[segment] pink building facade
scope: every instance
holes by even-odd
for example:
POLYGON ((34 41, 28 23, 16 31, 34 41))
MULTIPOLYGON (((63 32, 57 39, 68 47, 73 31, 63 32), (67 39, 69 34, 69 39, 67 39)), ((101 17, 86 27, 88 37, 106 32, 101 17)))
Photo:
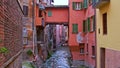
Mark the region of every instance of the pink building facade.
POLYGON ((74 62, 79 61, 81 65, 84 65, 88 67, 93 68, 95 67, 95 44, 96 46, 95 39, 95 17, 94 10, 92 6, 92 1, 90 0, 69 0, 69 43, 68 41, 69 45, 72 55, 73 60, 74 60, 76 61, 74 62))
POLYGON ((68 24, 68 19, 69 21, 68 17, 69 19, 68 14, 68 8, 69 10, 68 6, 48 6, 50 7, 46 7, 46 24, 68 24))
MULTIPOLYGON (((69 7, 65 8, 65 5, 63 9, 62 5, 61 7, 55 6, 47 7, 46 14, 46 24, 68 24, 69 29, 68 30, 69 34, 68 39, 68 44, 72 55, 73 63, 75 62, 79 62, 79 65, 84 65, 88 67, 93 68, 95 67, 95 44, 96 46, 95 39, 95 15, 94 10, 92 6, 92 1, 90 0, 69 0, 69 7)), ((60 33, 59 27, 56 27, 56 38, 60 38, 59 33, 60 35, 59 31, 60 33)), ((60 39, 58 39, 58 42, 60 42, 60 39)))

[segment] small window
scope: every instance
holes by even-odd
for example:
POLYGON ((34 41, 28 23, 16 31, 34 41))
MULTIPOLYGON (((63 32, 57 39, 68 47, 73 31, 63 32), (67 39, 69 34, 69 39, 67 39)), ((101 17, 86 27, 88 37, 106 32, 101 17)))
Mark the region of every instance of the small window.
POLYGON ((84 54, 84 44, 82 42, 80 45, 79 43, 80 49, 80 54, 84 54))
POLYGON ((39 17, 42 17, 42 12, 39 8, 39 17))
POLYGON ((95 31, 95 16, 92 16, 90 19, 90 29, 91 33, 93 31, 95 31))
POLYGON ((88 49, 88 43, 87 46, 87 55, 89 50, 88 49))
POLYGON ((103 16, 103 34, 106 35, 107 33, 107 13, 104 13, 103 16))
POLYGON ((24 16, 28 16, 28 6, 23 5, 23 10, 24 16))
POLYGON ((52 15, 52 11, 48 11, 48 17, 51 17, 52 15))
POLYGON ((78 33, 78 24, 73 24, 72 27, 72 32, 74 33, 78 33))
POLYGON ((82 2, 73 2, 72 6, 73 4, 73 10, 81 10, 82 8, 82 2))
POLYGON ((95 56, 95 46, 92 46, 92 56, 95 56))

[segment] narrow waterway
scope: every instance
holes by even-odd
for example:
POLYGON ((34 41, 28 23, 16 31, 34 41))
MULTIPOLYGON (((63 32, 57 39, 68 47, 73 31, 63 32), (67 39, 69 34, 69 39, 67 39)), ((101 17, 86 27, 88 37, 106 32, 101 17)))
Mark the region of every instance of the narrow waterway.
POLYGON ((62 47, 58 47, 55 53, 39 68, 70 68, 71 64, 71 56, 69 48, 66 46, 60 46, 62 47))

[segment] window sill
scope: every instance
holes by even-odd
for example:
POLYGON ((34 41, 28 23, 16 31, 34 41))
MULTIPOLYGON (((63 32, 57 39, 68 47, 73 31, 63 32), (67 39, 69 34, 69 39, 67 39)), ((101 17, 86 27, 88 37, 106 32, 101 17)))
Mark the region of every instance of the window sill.
POLYGON ((90 57, 93 59, 95 59, 95 56, 93 55, 90 57))
POLYGON ((78 32, 72 32, 72 34, 78 34, 78 32))
POLYGON ((73 9, 76 11, 80 11, 84 9, 82 9, 73 9))
POLYGON ((84 55, 86 53, 80 53, 80 55, 84 55))

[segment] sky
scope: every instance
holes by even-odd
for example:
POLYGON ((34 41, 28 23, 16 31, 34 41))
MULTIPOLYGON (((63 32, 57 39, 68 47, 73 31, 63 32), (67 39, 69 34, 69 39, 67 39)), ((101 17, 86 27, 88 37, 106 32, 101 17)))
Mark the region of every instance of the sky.
POLYGON ((68 0, 54 0, 54 5, 68 5, 68 0))

